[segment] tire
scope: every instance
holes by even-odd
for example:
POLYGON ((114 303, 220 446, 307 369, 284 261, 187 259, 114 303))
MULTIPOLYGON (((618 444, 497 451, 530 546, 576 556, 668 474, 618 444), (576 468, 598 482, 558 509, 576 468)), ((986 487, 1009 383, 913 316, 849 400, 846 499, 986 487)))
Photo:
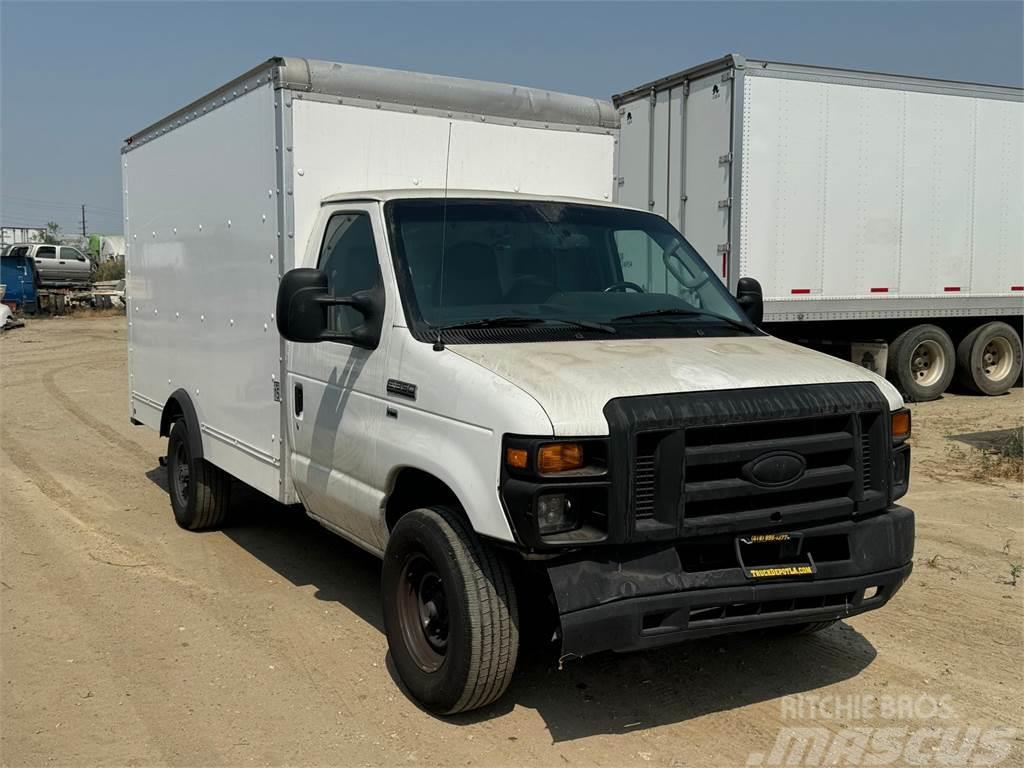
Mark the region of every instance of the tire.
POLYGON ((507 565, 482 543, 455 510, 440 506, 414 510, 401 517, 389 537, 382 573, 383 619, 389 647, 399 678, 416 701, 435 714, 453 714, 486 706, 499 698, 507 689, 515 668, 519 645, 518 614, 515 590, 507 565))
POLYGON ((943 329, 934 325, 926 324, 913 327, 901 334, 890 346, 888 361, 888 374, 908 401, 919 402, 937 399, 949 387, 955 372, 955 350, 951 338, 943 329))
POLYGON ((1022 365, 1022 349, 1021 338, 1011 326, 1003 322, 990 322, 975 329, 964 338, 957 347, 956 355, 958 380, 966 387, 981 394, 992 395, 1004 394, 1015 384, 1021 373, 1022 365))
POLYGON ((194 458, 190 447, 187 427, 183 419, 178 419, 172 426, 169 437, 167 459, 168 490, 175 519, 178 525, 186 530, 195 531, 218 527, 226 520, 230 504, 231 486, 231 476, 203 459, 194 458))

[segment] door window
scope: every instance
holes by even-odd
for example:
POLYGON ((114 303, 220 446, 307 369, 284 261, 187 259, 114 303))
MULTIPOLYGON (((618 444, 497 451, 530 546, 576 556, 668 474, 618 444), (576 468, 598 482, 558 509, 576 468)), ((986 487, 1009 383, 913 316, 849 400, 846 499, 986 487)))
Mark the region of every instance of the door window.
POLYGON ((36 258, 48 259, 52 259, 56 258, 56 248, 53 246, 42 246, 37 249, 35 255, 36 258))
MULTIPOLYGON (((319 268, 327 274, 329 292, 336 297, 349 296, 356 292, 373 288, 381 284, 381 278, 371 222, 368 213, 340 213, 332 216, 328 223, 319 259, 319 268)), ((338 306, 329 308, 328 319, 328 328, 339 333, 349 334, 364 322, 363 315, 351 307, 338 306)))
POLYGON ((62 246, 60 250, 61 252, 61 258, 67 260, 73 260, 84 261, 85 259, 83 254, 72 247, 62 246))

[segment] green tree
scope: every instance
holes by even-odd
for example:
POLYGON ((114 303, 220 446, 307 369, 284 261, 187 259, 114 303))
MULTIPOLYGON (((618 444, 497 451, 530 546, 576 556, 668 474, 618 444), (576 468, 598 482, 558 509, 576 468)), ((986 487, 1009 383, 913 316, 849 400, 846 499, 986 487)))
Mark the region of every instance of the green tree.
POLYGON ((42 235, 35 238, 38 241, 46 244, 56 245, 60 243, 59 234, 60 227, 56 222, 51 221, 47 223, 46 228, 42 235))

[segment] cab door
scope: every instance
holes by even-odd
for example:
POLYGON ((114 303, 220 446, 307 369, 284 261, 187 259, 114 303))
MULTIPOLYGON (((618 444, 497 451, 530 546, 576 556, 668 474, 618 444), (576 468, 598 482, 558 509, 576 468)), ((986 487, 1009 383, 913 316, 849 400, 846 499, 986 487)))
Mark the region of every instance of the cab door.
POLYGON ((36 247, 34 257, 36 268, 42 282, 55 283, 59 282, 63 279, 61 269, 58 264, 57 257, 57 246, 51 245, 41 245, 36 247))
POLYGON ((61 245, 58 262, 64 279, 76 283, 87 283, 91 274, 90 263, 86 256, 75 248, 61 245))
MULTIPOLYGON (((397 298, 392 292, 394 283, 383 232, 379 207, 372 204, 326 206, 321 212, 312 242, 317 244, 315 258, 308 253, 305 263, 327 273, 329 291, 338 298, 380 285, 384 286, 386 305, 380 343, 374 350, 334 341, 289 345, 287 382, 291 471, 293 484, 307 510, 355 542, 374 551, 382 548, 383 524, 379 510, 386 478, 376 465, 377 437, 385 422, 386 359, 397 298)), ((328 309, 329 329, 348 334, 363 322, 363 316, 351 307, 337 306, 328 309)))

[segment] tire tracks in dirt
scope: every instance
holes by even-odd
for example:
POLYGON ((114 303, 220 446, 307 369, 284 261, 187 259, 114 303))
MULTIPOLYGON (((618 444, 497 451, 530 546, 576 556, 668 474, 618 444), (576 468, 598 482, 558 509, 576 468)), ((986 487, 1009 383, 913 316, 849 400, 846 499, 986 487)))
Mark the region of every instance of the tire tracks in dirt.
POLYGON ((56 376, 66 370, 77 367, 77 365, 63 365, 44 372, 42 378, 44 387, 68 413, 114 446, 138 458, 153 457, 150 450, 129 438, 125 437, 103 422, 88 413, 60 388, 56 381, 56 376))
POLYGON ((79 533, 94 538, 95 549, 86 548, 86 554, 101 563, 124 566, 129 564, 159 577, 164 580, 189 589, 209 594, 213 591, 191 580, 182 578, 157 565, 150 564, 139 554, 132 551, 119 542, 116 535, 83 518, 76 512, 83 504, 73 491, 58 480, 42 466, 8 429, 0 429, 0 452, 24 475, 24 479, 35 487, 55 504, 65 519, 77 529, 79 533))

